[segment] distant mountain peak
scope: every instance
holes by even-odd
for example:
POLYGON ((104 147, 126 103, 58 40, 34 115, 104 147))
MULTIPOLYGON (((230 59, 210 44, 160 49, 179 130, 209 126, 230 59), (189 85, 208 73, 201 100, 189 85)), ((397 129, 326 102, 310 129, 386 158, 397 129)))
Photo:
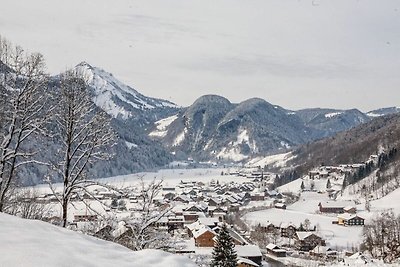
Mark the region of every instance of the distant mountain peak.
POLYGON ((111 74, 100 68, 95 67, 84 61, 77 65, 74 69, 85 77, 91 89, 92 97, 93 102, 100 108, 113 117, 126 120, 132 117, 140 111, 166 107, 171 108, 177 108, 177 105, 168 101, 144 96, 134 89, 120 81, 111 74))

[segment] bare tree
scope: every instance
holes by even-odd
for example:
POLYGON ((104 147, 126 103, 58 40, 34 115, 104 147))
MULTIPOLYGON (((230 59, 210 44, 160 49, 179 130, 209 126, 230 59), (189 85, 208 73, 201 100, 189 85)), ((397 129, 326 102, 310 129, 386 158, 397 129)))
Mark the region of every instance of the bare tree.
POLYGON ((35 189, 25 188, 16 188, 11 192, 13 193, 4 209, 7 213, 27 219, 32 219, 41 220, 50 214, 50 210, 49 206, 44 203, 38 202, 38 193, 35 189))
MULTIPOLYGON (((52 162, 53 170, 58 173, 58 177, 62 178, 63 191, 58 199, 62 207, 62 226, 65 227, 67 223, 67 218, 68 206, 73 195, 80 192, 87 192, 88 187, 98 183, 88 178, 88 170, 96 161, 109 159, 112 155, 107 151, 114 143, 115 136, 110 126, 110 119, 105 113, 96 108, 90 98, 87 85, 83 76, 74 71, 67 71, 61 78, 61 82, 59 96, 57 100, 57 107, 54 118, 56 126, 55 137, 62 141, 62 145, 59 151, 61 160, 57 162, 52 162)), ((49 175, 48 180, 50 186, 54 193, 53 181, 49 175)))
POLYGON ((31 138, 38 133, 42 133, 49 116, 50 108, 47 103, 48 95, 46 91, 48 82, 48 77, 44 71, 45 66, 43 56, 39 54, 33 54, 25 53, 22 48, 13 46, 6 40, 0 36, 0 112, 1 116, 0 123, 0 212, 4 210, 5 203, 10 189, 16 184, 16 173, 19 167, 29 163, 35 163, 33 157, 37 151, 28 150, 24 145, 31 138))
POLYGON ((379 216, 373 219, 369 224, 364 227, 363 231, 364 239, 363 248, 369 251, 373 257, 382 259, 386 262, 392 262, 400 257, 400 216, 395 216, 393 212, 384 212, 379 216))
POLYGON ((131 235, 129 237, 127 246, 134 250, 140 250, 148 248, 164 249, 169 246, 170 237, 167 233, 158 231, 155 224, 166 214, 170 211, 170 208, 156 207, 154 203, 155 199, 162 189, 162 180, 158 180, 154 179, 148 182, 144 181, 143 177, 140 177, 140 192, 139 203, 141 211, 138 215, 130 218, 125 222, 130 231, 131 235))

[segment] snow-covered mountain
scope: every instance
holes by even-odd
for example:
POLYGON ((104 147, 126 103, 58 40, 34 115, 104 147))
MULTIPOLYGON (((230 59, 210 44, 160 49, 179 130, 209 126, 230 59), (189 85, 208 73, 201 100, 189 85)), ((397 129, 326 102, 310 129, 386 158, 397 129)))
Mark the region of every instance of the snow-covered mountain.
POLYGON ((339 132, 347 130, 371 120, 371 117, 356 109, 344 110, 313 108, 296 111, 287 110, 279 106, 273 105, 262 99, 256 98, 249 99, 238 104, 233 104, 224 97, 213 95, 207 95, 199 98, 189 107, 170 117, 157 121, 148 135, 156 140, 160 140, 167 148, 177 155, 184 157, 191 157, 201 160, 210 160, 242 161, 251 158, 284 151, 301 144, 333 135, 339 132))
POLYGON ((282 150, 308 141, 315 134, 303 124, 299 118, 288 114, 284 109, 272 105, 261 99, 253 98, 237 104, 233 104, 228 100, 220 96, 212 95, 205 95, 196 100, 191 106, 170 118, 159 121, 149 135, 162 141, 165 146, 178 155, 189 156, 204 160, 213 159, 241 161, 254 155, 267 153, 282 150))
POLYGON ((107 72, 99 68, 92 66, 85 62, 82 62, 75 67, 75 70, 84 76, 87 81, 91 89, 92 89, 93 101, 96 105, 114 118, 127 119, 139 116, 146 111, 153 111, 158 109, 171 108, 177 108, 177 105, 166 100, 158 99, 145 96, 141 94, 131 87, 123 83, 114 77, 113 74, 107 72))

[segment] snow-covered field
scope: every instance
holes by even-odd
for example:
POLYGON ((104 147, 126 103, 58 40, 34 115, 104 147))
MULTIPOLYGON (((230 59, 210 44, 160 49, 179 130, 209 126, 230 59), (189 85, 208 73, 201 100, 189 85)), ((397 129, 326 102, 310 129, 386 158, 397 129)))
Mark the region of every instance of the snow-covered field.
POLYGON ((39 266, 42 267, 70 267, 74 266, 85 267, 110 267, 114 266, 125 267, 139 267, 146 266, 163 267, 167 266, 172 267, 191 267, 197 266, 185 256, 179 256, 156 250, 146 250, 134 252, 122 246, 58 227, 52 225, 47 223, 38 221, 26 220, 0 213, 0 266, 15 267, 39 266))
MULTIPOLYGON (((163 187, 174 187, 182 181, 194 181, 198 182, 200 181, 206 183, 217 180, 221 183, 237 182, 240 183, 250 180, 248 178, 240 176, 230 175, 221 175, 222 172, 226 173, 229 169, 227 168, 201 168, 197 169, 165 169, 154 172, 145 172, 99 179, 99 182, 112 185, 119 188, 137 186, 139 183, 142 177, 144 181, 163 180, 163 187)), ((39 185, 35 187, 40 193, 52 193, 48 185, 39 185)), ((61 184, 55 184, 53 187, 60 188, 61 184)))
POLYGON ((333 215, 329 215, 317 214, 318 206, 319 202, 326 201, 329 199, 326 195, 313 192, 304 192, 299 201, 287 207, 287 210, 275 209, 271 209, 249 213, 243 218, 251 225, 255 225, 259 223, 265 223, 269 221, 276 224, 280 224, 281 222, 292 223, 298 225, 308 219, 309 219, 312 225, 317 227, 317 233, 326 238, 327 245, 336 248, 349 249, 353 246, 358 246, 361 242, 362 227, 355 226, 351 227, 346 227, 332 224, 332 222, 338 219, 333 215))
MULTIPOLYGON (((362 241, 362 231, 363 227, 357 226, 350 226, 346 227, 334 224, 331 222, 337 220, 335 215, 331 214, 322 214, 318 213, 318 206, 319 202, 328 201, 329 199, 326 193, 308 192, 303 192, 300 197, 299 201, 287 207, 287 210, 274 209, 270 209, 248 213, 244 218, 248 224, 253 225, 260 223, 265 223, 269 221, 276 224, 283 222, 288 223, 293 223, 298 225, 308 218, 312 225, 316 225, 317 229, 317 233, 326 238, 327 245, 335 249, 339 248, 344 249, 351 249, 353 246, 358 247, 362 241)), ((371 212, 365 211, 365 203, 357 204, 358 215, 366 219, 366 223, 383 211, 391 210, 396 214, 400 214, 400 188, 382 198, 377 200, 370 201, 371 208, 371 212)), ((295 188, 300 188, 301 178, 280 188, 281 190, 294 191, 295 188)))

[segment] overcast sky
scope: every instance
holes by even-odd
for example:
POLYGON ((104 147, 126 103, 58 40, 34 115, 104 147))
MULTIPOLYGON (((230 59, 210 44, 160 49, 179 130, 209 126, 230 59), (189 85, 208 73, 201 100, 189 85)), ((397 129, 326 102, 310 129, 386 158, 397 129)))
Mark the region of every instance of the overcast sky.
POLYGON ((84 61, 113 73, 116 77, 146 95, 170 100, 182 106, 187 106, 200 96, 206 94, 218 94, 226 97, 233 102, 239 102, 251 97, 260 97, 289 109, 312 107, 358 108, 365 111, 388 106, 400 106, 400 1, 396 0, 223 0, 62 0, 13 0, 0 4, 0 34, 29 51, 38 51, 45 55, 49 72, 57 73, 84 61))

